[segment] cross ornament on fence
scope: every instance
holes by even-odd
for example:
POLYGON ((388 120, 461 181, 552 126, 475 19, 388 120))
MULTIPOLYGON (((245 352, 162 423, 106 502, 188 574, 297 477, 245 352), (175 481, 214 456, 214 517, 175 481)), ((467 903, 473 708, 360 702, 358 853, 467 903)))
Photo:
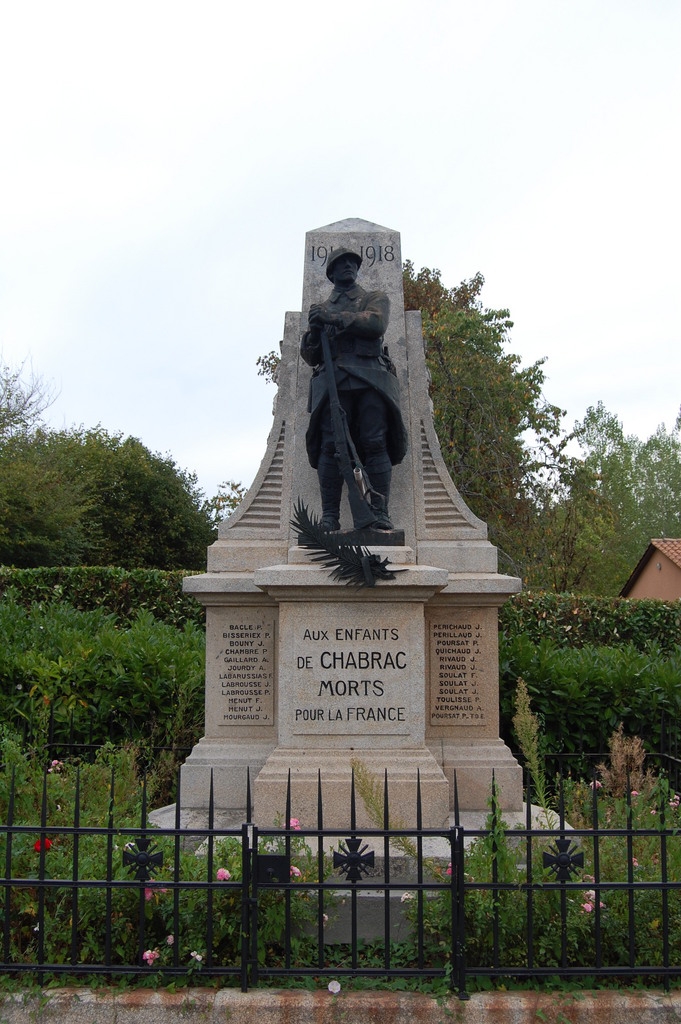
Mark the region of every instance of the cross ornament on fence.
POLYGON ((375 855, 373 851, 365 852, 369 849, 366 843, 360 850, 361 838, 351 837, 340 843, 340 852, 334 852, 333 859, 333 867, 339 869, 339 873, 345 875, 347 880, 353 882, 361 880, 362 874, 367 875, 369 868, 373 868, 375 855))
POLYGON ((148 881, 153 873, 157 871, 163 864, 163 853, 155 850, 152 844, 152 840, 146 837, 140 837, 135 844, 131 843, 127 844, 123 852, 123 866, 136 868, 135 877, 142 882, 148 881))
POLYGON ((577 848, 568 837, 555 840, 554 846, 547 852, 543 852, 543 866, 554 872, 558 881, 569 881, 571 874, 577 874, 578 868, 582 868, 584 864, 584 856, 583 852, 576 853, 577 848))

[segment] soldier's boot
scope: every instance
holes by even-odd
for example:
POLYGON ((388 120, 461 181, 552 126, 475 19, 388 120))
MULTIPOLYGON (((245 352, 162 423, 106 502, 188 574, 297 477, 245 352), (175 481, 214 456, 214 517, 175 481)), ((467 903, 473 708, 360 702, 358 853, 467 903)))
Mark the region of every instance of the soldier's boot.
POLYGON ((384 450, 374 453, 368 450, 365 468, 371 484, 372 490, 376 495, 372 497, 371 506, 376 516, 376 521, 372 528, 382 530, 393 530, 394 527, 389 515, 388 506, 391 485, 392 467, 389 458, 384 450))
POLYGON ((322 508, 322 528, 327 531, 336 531, 340 529, 340 505, 343 483, 343 479, 339 471, 335 455, 335 451, 329 452, 322 450, 318 464, 318 475, 322 508))

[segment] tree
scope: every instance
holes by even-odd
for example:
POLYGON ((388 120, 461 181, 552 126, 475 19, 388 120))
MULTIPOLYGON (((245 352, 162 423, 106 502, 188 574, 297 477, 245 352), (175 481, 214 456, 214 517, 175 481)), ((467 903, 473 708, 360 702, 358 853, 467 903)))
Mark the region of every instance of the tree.
POLYGON ((663 423, 645 442, 632 435, 625 435, 617 416, 607 411, 602 403, 588 409, 584 419, 576 428, 576 436, 584 454, 584 465, 595 476, 597 493, 611 510, 613 528, 593 555, 600 568, 600 581, 594 588, 595 593, 618 593, 653 537, 681 537, 681 413, 677 419, 674 429, 668 432, 663 423))
POLYGON ((54 564, 114 564, 125 568, 148 567, 167 569, 200 567, 205 559, 205 550, 214 535, 210 510, 198 488, 196 476, 178 468, 170 456, 151 453, 138 439, 108 433, 100 427, 89 430, 81 428, 57 432, 37 430, 32 436, 13 440, 0 451, 4 479, 10 482, 0 486, 0 561, 19 566, 54 564))
POLYGON ((443 286, 439 270, 422 269, 417 275, 410 260, 404 266, 405 308, 421 308, 436 428, 447 467, 459 491, 473 511, 489 525, 491 535, 510 568, 527 576, 528 550, 540 528, 538 514, 557 474, 565 473, 565 438, 562 434, 562 410, 544 400, 542 390, 545 378, 542 359, 524 369, 518 356, 505 351, 512 325, 508 310, 485 309, 479 296, 485 281, 480 273, 453 289, 443 286))
POLYGON ((42 421, 42 415, 52 404, 56 397, 53 387, 33 371, 32 367, 26 372, 26 360, 15 370, 0 359, 0 444, 6 443, 10 438, 31 433, 42 421))
POLYGON ((0 447, 0 563, 26 567, 79 564, 86 548, 86 537, 83 521, 88 505, 87 489, 82 481, 72 476, 66 467, 55 460, 49 434, 39 429, 32 434, 11 436, 0 447))
POLYGON ((205 508, 209 516, 212 526, 217 529, 219 523, 233 512, 241 502, 247 490, 241 483, 233 480, 223 481, 219 486, 217 494, 211 499, 205 503, 205 508))

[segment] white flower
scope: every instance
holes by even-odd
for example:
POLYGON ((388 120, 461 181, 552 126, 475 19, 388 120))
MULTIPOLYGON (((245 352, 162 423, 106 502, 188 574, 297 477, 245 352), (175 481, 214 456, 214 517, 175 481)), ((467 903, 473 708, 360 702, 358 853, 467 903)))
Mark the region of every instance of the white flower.
POLYGON ((414 899, 414 893, 411 891, 405 891, 402 895, 400 899, 401 902, 404 903, 414 899))
POLYGON ((328 985, 328 990, 333 994, 337 994, 341 989, 340 983, 336 980, 332 980, 328 985))

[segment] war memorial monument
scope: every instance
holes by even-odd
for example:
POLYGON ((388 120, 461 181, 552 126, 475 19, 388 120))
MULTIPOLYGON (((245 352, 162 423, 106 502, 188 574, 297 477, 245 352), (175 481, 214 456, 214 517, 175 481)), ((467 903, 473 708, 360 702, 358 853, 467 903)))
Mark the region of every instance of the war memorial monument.
MULTIPOLYGON (((494 776, 504 811, 522 808, 522 771, 499 735, 497 619, 499 605, 520 588, 520 580, 497 573, 497 550, 487 539, 487 526, 468 509, 447 472, 433 425, 420 312, 404 312, 400 233, 363 220, 349 219, 308 232, 305 238, 302 313, 286 313, 273 426, 258 474, 238 509, 220 527, 217 541, 208 549, 207 573, 185 579, 185 590, 206 606, 206 732, 181 768, 182 821, 196 823, 206 816, 212 777, 216 812, 223 821, 243 821, 247 767, 253 785, 255 822, 267 827, 283 817, 287 779, 291 780, 292 813, 305 825, 315 826, 320 775, 326 827, 346 826, 352 764, 359 762, 382 781, 387 771, 392 815, 413 826, 417 776, 420 780, 424 828, 440 828, 449 821, 456 777, 461 810, 485 809, 494 776), (349 586, 301 542, 300 518, 306 514, 331 549, 363 551, 349 586)), ((370 825, 358 806, 358 825, 370 825)))

